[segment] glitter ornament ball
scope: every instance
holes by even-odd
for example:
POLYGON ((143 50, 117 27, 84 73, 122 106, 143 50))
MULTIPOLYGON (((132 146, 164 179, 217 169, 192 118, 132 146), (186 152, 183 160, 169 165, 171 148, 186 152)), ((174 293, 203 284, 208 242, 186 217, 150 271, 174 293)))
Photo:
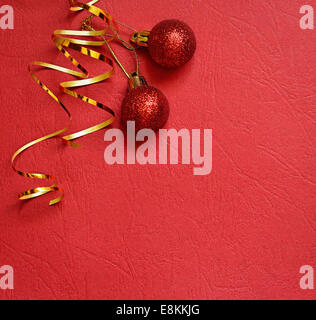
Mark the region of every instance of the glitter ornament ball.
POLYGON ((134 82, 135 79, 138 80, 136 77, 130 81, 130 89, 122 104, 121 113, 121 123, 123 128, 126 129, 127 121, 135 121, 135 128, 136 132, 144 128, 148 128, 156 131, 163 127, 167 121, 169 116, 169 104, 167 99, 161 91, 156 88, 149 86, 145 83, 134 82))
POLYGON ((140 46, 148 47, 149 53, 153 60, 160 65, 167 68, 176 68, 181 66, 188 62, 194 55, 196 48, 196 39, 193 31, 187 24, 179 20, 172 19, 162 21, 155 26, 151 31, 143 31, 132 34, 131 41, 140 46))

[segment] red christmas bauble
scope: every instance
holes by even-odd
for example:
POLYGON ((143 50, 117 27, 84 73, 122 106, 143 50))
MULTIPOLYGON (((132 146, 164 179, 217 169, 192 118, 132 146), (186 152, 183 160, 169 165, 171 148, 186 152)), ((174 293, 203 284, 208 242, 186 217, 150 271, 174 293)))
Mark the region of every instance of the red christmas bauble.
POLYGON ((148 128, 156 131, 164 126, 168 119, 169 115, 169 104, 167 99, 163 93, 159 90, 151 86, 144 85, 133 88, 132 87, 123 101, 121 111, 121 121, 123 128, 126 128, 127 121, 135 121, 135 128, 136 132, 141 129, 148 128))
POLYGON ((150 55, 155 62, 166 68, 174 68, 182 66, 192 58, 196 49, 196 39, 193 31, 187 24, 179 20, 171 19, 173 20, 164 20, 157 24, 150 32, 148 39, 148 47, 150 55))

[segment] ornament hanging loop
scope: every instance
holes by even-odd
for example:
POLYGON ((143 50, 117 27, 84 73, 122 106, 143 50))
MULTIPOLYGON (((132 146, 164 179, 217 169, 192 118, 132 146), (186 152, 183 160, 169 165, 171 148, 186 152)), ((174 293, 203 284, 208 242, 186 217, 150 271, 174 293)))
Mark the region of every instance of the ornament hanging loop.
POLYGON ((82 21, 81 26, 81 30, 84 30, 89 28, 90 26, 91 28, 92 21, 92 17, 93 19, 94 15, 91 15, 89 16, 82 21))

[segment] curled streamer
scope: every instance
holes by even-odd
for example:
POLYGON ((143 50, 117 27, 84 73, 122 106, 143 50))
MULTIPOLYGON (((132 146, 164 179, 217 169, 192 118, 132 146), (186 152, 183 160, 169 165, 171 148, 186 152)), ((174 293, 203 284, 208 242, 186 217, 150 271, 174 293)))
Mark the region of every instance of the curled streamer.
POLYGON ((19 194, 19 200, 25 200, 35 198, 54 191, 60 192, 60 196, 50 201, 48 205, 53 205, 60 202, 64 196, 64 190, 59 186, 55 177, 51 175, 42 173, 29 173, 16 169, 15 163, 18 156, 26 150, 38 143, 58 136, 66 143, 74 147, 81 147, 72 141, 78 138, 102 129, 114 122, 115 118, 115 114, 112 109, 97 101, 76 92, 74 88, 85 86, 101 82, 111 77, 114 73, 114 65, 112 60, 101 53, 86 47, 87 46, 101 46, 117 37, 118 33, 118 26, 112 17, 107 13, 97 7, 93 6, 99 0, 94 0, 87 3, 83 3, 73 0, 69 0, 70 4, 70 10, 75 11, 86 10, 100 18, 107 24, 107 28, 103 30, 95 31, 56 30, 53 34, 52 39, 58 50, 76 67, 81 71, 76 71, 49 63, 36 61, 29 64, 28 69, 35 82, 40 85, 43 90, 61 106, 66 113, 69 119, 69 125, 62 129, 30 142, 16 151, 12 157, 11 162, 13 170, 21 176, 33 179, 44 179, 51 180, 52 184, 48 186, 33 188, 19 194), (37 66, 62 72, 79 78, 79 80, 61 82, 60 86, 63 92, 94 106, 95 106, 109 113, 112 116, 106 121, 81 131, 64 136, 60 136, 69 129, 72 118, 71 114, 65 106, 49 88, 43 83, 39 79, 32 70, 32 66, 37 66), (111 67, 110 70, 100 75, 90 78, 87 70, 73 57, 69 53, 66 48, 72 49, 92 58, 102 61, 111 67), (102 41, 82 40, 69 37, 69 36, 75 36, 89 37, 104 36, 102 41), (107 41, 104 37, 108 35, 109 29, 115 32, 107 41))

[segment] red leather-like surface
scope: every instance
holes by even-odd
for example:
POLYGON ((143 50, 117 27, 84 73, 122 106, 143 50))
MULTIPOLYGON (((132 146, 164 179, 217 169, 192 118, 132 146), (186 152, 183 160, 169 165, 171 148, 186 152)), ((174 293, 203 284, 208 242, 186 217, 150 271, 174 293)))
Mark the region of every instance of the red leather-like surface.
MULTIPOLYGON (((209 176, 193 176, 193 165, 130 165, 112 166, 105 164, 103 157, 105 146, 104 131, 80 139, 83 149, 66 148, 57 140, 43 143, 26 152, 17 163, 20 169, 51 173, 57 176, 66 193, 63 203, 49 208, 47 204, 52 195, 23 203, 15 196, 20 192, 38 184, 15 174, 10 167, 10 157, 17 148, 30 141, 62 127, 67 123, 65 115, 58 105, 32 80, 27 71, 28 62, 36 60, 70 66, 55 48, 50 37, 54 29, 77 29, 86 13, 73 14, 68 9, 68 1, 6 0, 15 8, 15 30, 0 30, 1 163, 0 168, 0 265, 9 264, 15 268, 15 290, 0 291, 0 299, 247 299, 316 298, 316 290, 301 290, 299 268, 306 264, 316 267, 315 171, 316 101, 316 30, 301 30, 299 25, 301 1, 287 0, 268 1, 174 0, 147 1, 143 0, 100 1, 99 5, 119 20, 138 29, 149 29, 165 18, 176 18, 186 21, 196 33, 198 46, 193 60, 184 67, 175 71, 165 70, 154 64, 144 51, 141 55, 141 69, 148 82, 163 91, 169 100, 171 112, 166 128, 213 129, 213 170, 209 176)), ((39 75, 48 86, 56 91, 75 117, 73 130, 85 128, 106 119, 108 115, 59 92, 57 83, 70 78, 54 71, 43 71, 39 75)), ((117 67, 117 74, 107 82, 86 88, 83 92, 111 106, 118 114, 128 83, 117 67)), ((129 71, 134 69, 132 55, 116 46, 117 53, 129 71)), ((96 71, 102 64, 79 56, 79 61, 96 71)), ((315 0, 308 3, 316 6, 315 0)))

